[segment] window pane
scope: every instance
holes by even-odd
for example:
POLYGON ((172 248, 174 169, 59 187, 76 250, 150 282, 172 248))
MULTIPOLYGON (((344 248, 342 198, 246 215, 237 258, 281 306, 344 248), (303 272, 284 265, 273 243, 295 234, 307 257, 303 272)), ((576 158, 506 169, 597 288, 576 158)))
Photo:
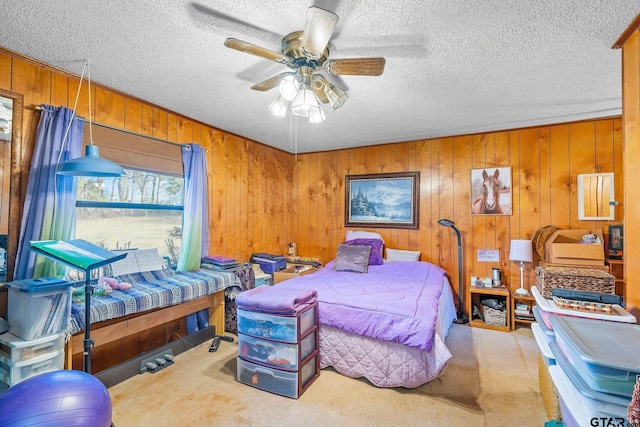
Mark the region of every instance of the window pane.
POLYGON ((184 177, 126 169, 126 176, 113 178, 101 177, 79 177, 77 187, 77 200, 85 201, 156 204, 161 205, 182 205, 184 177))
POLYGON ((163 211, 144 209, 115 209, 93 208, 76 208, 76 237, 110 250, 157 248, 161 256, 169 256, 172 266, 177 263, 181 241, 182 211, 163 211))

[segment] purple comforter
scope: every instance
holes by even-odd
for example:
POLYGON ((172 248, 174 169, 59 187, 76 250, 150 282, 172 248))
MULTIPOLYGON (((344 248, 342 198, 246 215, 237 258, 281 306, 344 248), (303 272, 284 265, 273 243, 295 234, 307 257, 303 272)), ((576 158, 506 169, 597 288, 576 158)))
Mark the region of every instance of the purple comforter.
POLYGON ((445 271, 439 267, 426 262, 389 262, 382 265, 369 266, 366 274, 333 271, 333 260, 317 272, 280 283, 275 286, 293 289, 316 289, 318 296, 319 323, 331 326, 353 333, 385 341, 392 341, 427 351, 431 351, 434 337, 438 303, 441 294, 445 271))

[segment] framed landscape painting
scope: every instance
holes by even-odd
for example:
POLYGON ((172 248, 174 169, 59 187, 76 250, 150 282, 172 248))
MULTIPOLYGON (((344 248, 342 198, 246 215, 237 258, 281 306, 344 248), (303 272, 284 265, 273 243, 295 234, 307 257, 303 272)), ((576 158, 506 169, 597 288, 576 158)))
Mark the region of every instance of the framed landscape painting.
POLYGON ((420 172, 412 172, 354 175, 345 175, 345 226, 418 229, 419 199, 419 188, 420 172))

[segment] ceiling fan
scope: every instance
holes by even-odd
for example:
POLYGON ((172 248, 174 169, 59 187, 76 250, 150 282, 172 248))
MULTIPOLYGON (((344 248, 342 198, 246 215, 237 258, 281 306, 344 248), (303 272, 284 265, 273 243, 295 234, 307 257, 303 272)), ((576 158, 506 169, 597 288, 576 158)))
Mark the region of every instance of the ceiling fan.
POLYGON ((291 101, 291 111, 293 115, 308 117, 310 122, 317 123, 325 120, 325 115, 318 101, 331 104, 334 109, 341 107, 346 101, 348 97, 347 93, 329 82, 319 71, 324 71, 332 75, 346 75, 379 76, 384 72, 385 59, 381 57, 341 59, 329 59, 329 42, 338 21, 338 16, 332 12, 316 7, 310 7, 307 12, 304 30, 292 32, 282 39, 282 53, 277 52, 234 38, 226 38, 224 46, 280 63, 289 67, 292 71, 284 72, 255 85, 251 89, 261 91, 267 91, 279 85, 279 96, 269 107, 276 115, 284 117, 291 101))

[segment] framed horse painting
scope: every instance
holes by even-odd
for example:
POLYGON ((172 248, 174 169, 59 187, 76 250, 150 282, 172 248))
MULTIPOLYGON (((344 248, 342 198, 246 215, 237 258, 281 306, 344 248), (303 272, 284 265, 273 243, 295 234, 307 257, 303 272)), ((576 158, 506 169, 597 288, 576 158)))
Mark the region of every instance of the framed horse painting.
POLYGON ((512 215, 512 190, 511 167, 488 167, 480 169, 471 169, 471 215, 512 215))

